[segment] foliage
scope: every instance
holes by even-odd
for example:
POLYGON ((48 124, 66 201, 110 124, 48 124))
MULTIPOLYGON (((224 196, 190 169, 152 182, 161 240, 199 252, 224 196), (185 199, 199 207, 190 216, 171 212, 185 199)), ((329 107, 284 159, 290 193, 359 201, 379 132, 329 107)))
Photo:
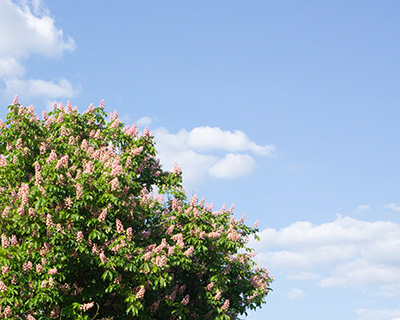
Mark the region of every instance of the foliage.
POLYGON ((91 105, 82 115, 68 103, 66 107, 54 105, 54 110, 48 114, 43 110, 43 120, 39 119, 31 106, 26 108, 19 104, 16 98, 4 122, 0 120, 0 231, 1 237, 0 260, 0 317, 19 319, 233 319, 250 308, 260 307, 268 293, 271 280, 266 270, 255 267, 252 250, 246 248, 246 240, 257 231, 231 216, 234 209, 213 211, 212 206, 194 196, 188 200, 181 187, 181 172, 177 166, 173 172, 163 171, 157 159, 154 141, 147 128, 140 135, 135 125, 123 128, 115 111, 108 122, 103 102, 97 109, 91 105))

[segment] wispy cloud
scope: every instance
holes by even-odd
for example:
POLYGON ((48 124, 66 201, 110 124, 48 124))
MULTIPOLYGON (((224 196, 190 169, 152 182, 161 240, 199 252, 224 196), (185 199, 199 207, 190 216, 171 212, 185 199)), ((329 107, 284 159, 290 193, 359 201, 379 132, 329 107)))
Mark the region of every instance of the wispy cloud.
POLYGON ((182 168, 185 187, 191 187, 208 176, 211 177, 228 179, 242 177, 251 173, 254 169, 256 165, 256 161, 251 154, 259 156, 267 156, 271 157, 275 156, 275 145, 259 145, 249 139, 245 133, 241 131, 225 131, 217 127, 197 127, 189 131, 183 129, 176 133, 170 133, 164 128, 159 128, 154 131, 154 134, 161 162, 166 169, 171 170, 175 161, 182 168))
POLYGON ((365 309, 360 309, 356 310, 356 312, 358 316, 357 320, 400 320, 400 309, 387 309, 389 310, 381 309, 383 310, 377 309, 369 309, 363 308, 365 309))
POLYGON ((296 289, 292 289, 288 294, 288 298, 291 300, 293 300, 301 298, 306 296, 305 292, 303 290, 295 288, 296 289))
POLYGON ((149 117, 146 116, 141 118, 137 121, 136 122, 137 126, 140 127, 146 126, 152 123, 152 119, 149 117))
POLYGON ((17 93, 27 98, 32 97, 41 97, 46 99, 51 98, 70 97, 74 96, 79 89, 74 87, 68 80, 61 78, 55 80, 29 79, 25 79, 25 70, 24 65, 29 57, 33 55, 37 55, 49 58, 60 58, 65 51, 71 51, 75 49, 75 41, 70 37, 65 37, 62 30, 56 27, 54 20, 49 14, 48 10, 44 8, 43 2, 38 0, 13 2, 9 0, 0 1, 0 80, 5 84, 4 96, 9 98, 17 93))
POLYGON ((306 221, 294 223, 286 228, 278 229, 268 228, 260 232, 260 242, 253 242, 249 243, 259 252, 258 257, 274 274, 274 269, 283 271, 288 278, 299 280, 311 280, 322 287, 339 286, 358 286, 366 288, 373 286, 386 294, 400 294, 400 239, 400 224, 386 221, 369 222, 340 216, 332 222, 315 225, 306 221))
POLYGON ((354 210, 357 212, 360 212, 368 210, 372 209, 371 208, 371 206, 366 204, 367 205, 362 205, 356 206, 358 207, 354 210))
POLYGON ((395 211, 399 211, 400 213, 400 205, 398 205, 394 203, 390 203, 384 206, 384 207, 395 211))

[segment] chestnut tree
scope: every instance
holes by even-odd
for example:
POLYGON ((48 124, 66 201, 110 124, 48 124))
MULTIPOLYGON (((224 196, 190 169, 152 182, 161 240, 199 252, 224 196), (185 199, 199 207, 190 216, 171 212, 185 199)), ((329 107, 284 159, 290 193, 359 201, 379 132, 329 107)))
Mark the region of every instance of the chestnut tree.
POLYGON ((265 301, 272 280, 266 269, 258 268, 253 260, 254 252, 246 246, 248 238, 256 235, 257 227, 250 227, 233 217, 233 208, 216 210, 195 196, 188 199, 181 186, 181 170, 176 166, 172 172, 163 170, 157 158, 154 140, 147 127, 141 134, 135 125, 123 127, 116 112, 106 115, 103 101, 97 109, 92 105, 82 114, 68 102, 66 106, 54 104, 52 112, 43 111, 41 119, 35 114, 33 106, 23 107, 16 96, 4 122, 0 119, 0 233, 1 237, 0 260, 0 318, 21 319, 235 319, 249 309, 260 307, 265 301))

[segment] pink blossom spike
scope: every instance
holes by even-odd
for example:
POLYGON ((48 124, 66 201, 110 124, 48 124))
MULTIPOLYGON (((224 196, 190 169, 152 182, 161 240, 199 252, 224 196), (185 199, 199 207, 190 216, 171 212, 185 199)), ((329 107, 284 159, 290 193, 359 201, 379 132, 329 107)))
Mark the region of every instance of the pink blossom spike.
POLYGON ((15 95, 13 101, 13 105, 18 105, 18 95, 15 95))
POLYGON ((175 175, 179 175, 181 172, 181 170, 177 163, 175 161, 174 165, 173 172, 175 175))

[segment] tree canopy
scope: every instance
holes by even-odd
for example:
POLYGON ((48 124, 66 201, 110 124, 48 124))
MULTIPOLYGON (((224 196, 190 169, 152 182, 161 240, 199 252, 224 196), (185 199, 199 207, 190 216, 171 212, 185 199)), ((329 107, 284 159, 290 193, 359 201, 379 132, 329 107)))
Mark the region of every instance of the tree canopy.
POLYGON ((0 317, 13 319, 234 319, 248 310, 260 307, 265 300, 272 280, 266 269, 258 268, 253 260, 254 252, 246 246, 249 236, 256 236, 258 230, 233 217, 233 208, 217 210, 195 196, 187 198, 181 186, 182 174, 177 165, 172 172, 163 170, 157 158, 154 140, 147 127, 142 134, 135 125, 123 127, 116 112, 110 114, 109 121, 103 102, 96 108, 91 104, 82 115, 68 102, 66 106, 54 104, 52 112, 42 111, 42 120, 35 114, 33 106, 25 107, 19 104, 16 96, 4 123, 0 119, 0 231, 1 237, 0 260, 0 317))

